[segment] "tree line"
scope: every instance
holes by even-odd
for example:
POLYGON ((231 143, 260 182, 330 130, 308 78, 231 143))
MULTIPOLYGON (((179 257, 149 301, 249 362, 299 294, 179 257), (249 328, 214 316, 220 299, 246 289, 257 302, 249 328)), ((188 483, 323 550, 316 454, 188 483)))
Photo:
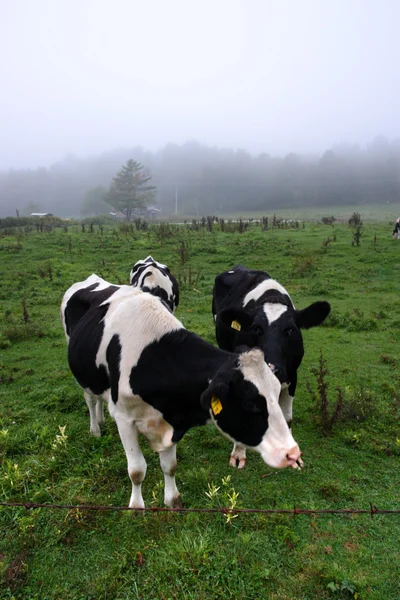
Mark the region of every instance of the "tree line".
MULTIPOLYGON (((182 145, 169 144, 157 152, 149 152, 140 147, 115 150, 101 155, 83 159, 70 155, 47 168, 8 171, 0 173, 0 216, 15 215, 17 210, 23 215, 32 212, 50 212, 59 216, 83 216, 109 212, 113 208, 105 200, 106 193, 109 200, 116 175, 130 159, 144 166, 140 171, 146 193, 139 205, 143 205, 150 200, 167 216, 174 214, 192 216, 254 210, 261 211, 272 210, 282 207, 319 206, 396 202, 400 202, 400 140, 389 141, 381 135, 364 148, 354 145, 337 145, 318 156, 291 153, 283 157, 272 156, 266 153, 255 156, 246 151, 211 147, 195 142, 188 142, 182 145)), ((116 200, 113 209, 119 210, 116 200)))

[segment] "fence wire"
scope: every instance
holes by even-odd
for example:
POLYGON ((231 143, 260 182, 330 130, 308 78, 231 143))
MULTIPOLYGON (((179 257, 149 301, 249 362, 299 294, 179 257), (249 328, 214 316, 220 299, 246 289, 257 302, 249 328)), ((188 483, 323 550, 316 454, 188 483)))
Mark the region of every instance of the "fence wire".
POLYGON ((243 514, 262 514, 266 515, 275 514, 284 514, 292 516, 305 515, 313 516, 316 515, 344 515, 361 514, 368 515, 372 518, 376 515, 400 515, 400 509, 381 509, 371 504, 368 509, 354 509, 350 508, 336 509, 304 509, 294 506, 290 509, 257 509, 220 507, 218 508, 196 508, 174 507, 160 507, 156 506, 141 508, 133 508, 125 506, 97 505, 46 504, 30 502, 0 502, 0 507, 23 507, 28 510, 39 509, 60 509, 86 511, 104 511, 111 512, 126 511, 144 513, 214 513, 238 515, 243 514))

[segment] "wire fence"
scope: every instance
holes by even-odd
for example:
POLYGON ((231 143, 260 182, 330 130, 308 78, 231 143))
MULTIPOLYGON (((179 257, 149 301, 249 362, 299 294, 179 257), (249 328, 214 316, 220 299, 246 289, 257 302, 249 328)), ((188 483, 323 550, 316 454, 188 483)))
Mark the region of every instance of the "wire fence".
POLYGON ((173 507, 162 507, 154 506, 142 508, 133 508, 125 506, 93 505, 59 504, 24 502, 0 502, 0 507, 23 507, 28 510, 39 509, 49 509, 62 510, 60 509, 85 511, 104 511, 111 512, 126 511, 142 513, 217 513, 226 515, 255 514, 269 515, 280 514, 293 516, 304 515, 314 516, 321 515, 350 515, 355 514, 368 515, 372 518, 376 515, 400 515, 400 509, 381 509, 370 504, 369 508, 363 509, 354 509, 350 508, 336 509, 303 509, 295 506, 289 509, 256 509, 219 507, 217 508, 195 508, 173 507))

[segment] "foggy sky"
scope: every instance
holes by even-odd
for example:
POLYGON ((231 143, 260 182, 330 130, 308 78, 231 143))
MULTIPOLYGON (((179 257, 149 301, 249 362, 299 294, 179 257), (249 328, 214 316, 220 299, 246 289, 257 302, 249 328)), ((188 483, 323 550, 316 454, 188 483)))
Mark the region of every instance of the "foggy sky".
POLYGON ((400 2, 395 0, 5 0, 0 0, 0 168, 46 166, 71 152, 83 157, 118 147, 140 145, 153 151, 169 142, 182 143, 189 139, 221 147, 245 148, 255 153, 320 152, 337 142, 356 142, 363 145, 380 133, 391 139, 400 136, 400 37, 398 33, 400 18, 400 2))

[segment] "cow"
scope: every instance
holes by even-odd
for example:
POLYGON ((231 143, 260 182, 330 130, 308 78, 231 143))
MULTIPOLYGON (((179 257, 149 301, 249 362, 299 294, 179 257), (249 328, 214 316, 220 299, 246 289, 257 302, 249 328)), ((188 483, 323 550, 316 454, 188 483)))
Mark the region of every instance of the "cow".
MULTIPOLYGON (((129 281, 132 287, 141 289, 159 297, 172 312, 177 308, 179 301, 179 291, 177 282, 170 272, 167 266, 154 260, 151 255, 145 259, 137 261, 131 269, 129 281)), ((68 303, 72 297, 79 289, 98 284, 97 291, 108 290, 105 294, 112 294, 122 286, 111 284, 96 275, 92 275, 85 281, 74 284, 65 294, 61 307, 61 318, 67 340, 69 340, 69 334, 65 316, 68 303)), ((97 437, 101 436, 101 426, 104 422, 104 403, 102 399, 94 397, 85 391, 84 396, 90 413, 90 432, 97 437)), ((91 303, 76 306, 73 298, 69 313, 75 321, 80 319, 88 309, 91 303)))
MULTIPOLYGON (((261 347, 266 361, 281 383, 279 402, 289 427, 292 423, 292 407, 297 381, 297 372, 304 354, 303 340, 301 330, 320 325, 330 313, 330 303, 323 301, 316 302, 302 310, 296 310, 287 290, 267 273, 259 270, 250 270, 241 265, 237 265, 232 270, 223 272, 216 277, 213 290, 212 311, 215 321, 217 342, 220 348, 230 351, 243 344, 252 347, 261 347)), ((242 468, 246 465, 246 452, 244 447, 235 443, 230 459, 231 466, 242 468)), ((294 469, 303 466, 301 458, 294 466, 294 469)))
POLYGON ((160 297, 168 305, 173 313, 179 304, 179 293, 178 284, 167 266, 156 261, 149 255, 148 257, 135 263, 130 273, 130 284, 134 287, 139 287, 144 291, 160 297))
POLYGON ((400 239, 400 218, 398 218, 395 224, 393 232, 393 239, 400 239))
POLYGON ((179 506, 180 496, 175 482, 176 460, 176 444, 190 428, 213 422, 221 433, 233 441, 257 451, 268 465, 275 468, 291 466, 300 458, 300 451, 287 424, 279 403, 280 383, 265 362, 262 350, 243 347, 234 353, 219 349, 183 327, 182 323, 171 313, 159 298, 130 286, 104 286, 104 280, 93 274, 83 285, 76 284, 66 292, 65 325, 68 336, 68 362, 73 375, 87 395, 107 402, 110 414, 115 419, 126 456, 132 488, 129 508, 144 508, 141 488, 146 472, 146 463, 138 443, 139 433, 143 434, 154 451, 158 452, 165 482, 164 502, 168 506, 179 506))

